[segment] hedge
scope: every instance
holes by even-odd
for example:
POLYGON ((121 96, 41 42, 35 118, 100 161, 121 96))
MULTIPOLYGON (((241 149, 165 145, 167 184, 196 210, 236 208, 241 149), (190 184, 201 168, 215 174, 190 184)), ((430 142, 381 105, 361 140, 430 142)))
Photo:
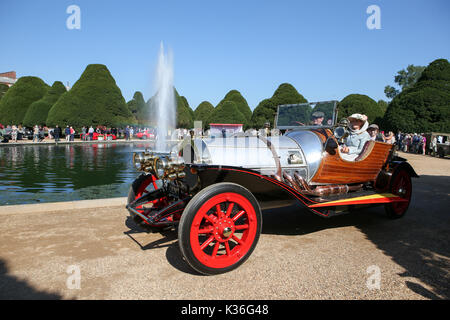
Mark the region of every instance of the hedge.
POLYGON ((58 124, 61 128, 67 125, 76 127, 104 125, 109 127, 120 126, 136 122, 129 110, 120 90, 117 86, 115 81, 106 66, 99 64, 92 64, 87 66, 85 70, 79 79, 69 91, 62 95, 58 101, 53 105, 49 112, 47 120, 47 125, 54 126, 58 124))
POLYGON ((42 98, 46 93, 49 87, 38 77, 27 76, 19 78, 15 84, 6 92, 0 101, 0 123, 5 125, 22 124, 25 115, 30 105, 34 102, 42 98))

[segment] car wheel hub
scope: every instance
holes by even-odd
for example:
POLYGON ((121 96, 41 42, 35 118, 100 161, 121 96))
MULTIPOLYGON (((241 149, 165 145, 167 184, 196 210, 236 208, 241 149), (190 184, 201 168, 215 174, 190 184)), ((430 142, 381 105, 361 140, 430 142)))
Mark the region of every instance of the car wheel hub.
POLYGON ((217 241, 222 242, 227 241, 233 234, 235 229, 233 221, 230 219, 220 219, 220 220, 216 222, 214 226, 215 232, 215 237, 217 241))

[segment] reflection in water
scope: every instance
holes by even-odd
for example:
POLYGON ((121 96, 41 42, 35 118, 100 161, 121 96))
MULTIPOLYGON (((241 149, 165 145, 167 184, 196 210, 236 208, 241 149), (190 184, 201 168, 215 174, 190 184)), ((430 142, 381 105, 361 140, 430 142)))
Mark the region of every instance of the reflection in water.
POLYGON ((0 205, 32 203, 118 197, 122 197, 127 195, 130 184, 139 173, 134 168, 131 160, 132 152, 151 147, 150 143, 125 144, 97 143, 99 144, 63 145, 4 146, 0 147, 0 205))

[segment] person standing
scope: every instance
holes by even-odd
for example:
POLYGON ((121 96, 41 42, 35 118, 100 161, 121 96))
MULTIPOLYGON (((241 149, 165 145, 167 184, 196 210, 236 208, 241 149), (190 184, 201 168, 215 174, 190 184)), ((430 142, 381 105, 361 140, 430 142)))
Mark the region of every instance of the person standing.
POLYGON ((436 136, 432 136, 431 139, 429 147, 430 147, 430 155, 435 156, 436 156, 437 150, 437 138, 436 136))
POLYGON ((130 131, 129 126, 126 126, 125 131, 125 139, 128 140, 129 140, 130 135, 130 131))
POLYGON ((92 126, 91 125, 88 131, 89 135, 89 140, 91 141, 93 140, 93 136, 94 130, 92 126))
POLYGON ((425 134, 422 134, 421 139, 422 139, 421 143, 422 141, 422 155, 425 155, 426 147, 426 138, 425 134))
POLYGON ((33 142, 39 142, 39 129, 38 125, 35 125, 33 129, 33 142))
POLYGON ((71 125, 70 127, 70 141, 74 141, 74 137, 75 131, 71 125))
POLYGON ((13 124, 12 129, 11 136, 13 141, 16 142, 17 142, 18 130, 18 129, 15 124, 14 126, 13 124))
POLYGON ((55 141, 55 143, 59 142, 61 134, 62 134, 61 128, 57 125, 56 126, 53 132, 55 141))
POLYGON ((87 130, 86 132, 86 128, 87 127, 83 126, 81 131, 82 139, 82 140, 86 141, 87 140, 86 138, 87 130))
POLYGON ((66 141, 69 141, 70 139, 70 130, 69 126, 66 126, 65 131, 65 137, 66 141))

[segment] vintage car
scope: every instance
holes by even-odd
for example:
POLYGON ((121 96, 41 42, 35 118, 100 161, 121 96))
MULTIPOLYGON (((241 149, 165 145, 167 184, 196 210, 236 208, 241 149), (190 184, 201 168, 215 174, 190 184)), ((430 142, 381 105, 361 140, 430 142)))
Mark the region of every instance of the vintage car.
POLYGON ((347 123, 343 121, 337 124, 336 101, 279 106, 274 125, 284 134, 279 136, 248 136, 187 139, 165 152, 150 150, 133 153, 134 166, 143 173, 133 182, 129 192, 127 208, 133 221, 153 231, 174 228, 178 230, 178 240, 181 252, 188 264, 198 272, 209 275, 224 273, 236 268, 249 258, 257 243, 262 229, 262 210, 269 208, 280 208, 298 203, 307 211, 322 217, 327 218, 368 206, 383 205, 388 217, 394 219, 402 217, 408 209, 412 193, 411 177, 419 177, 406 160, 397 156, 393 145, 372 141, 366 143, 363 150, 353 162, 342 159, 339 145, 345 141, 347 123), (311 114, 323 114, 323 119, 312 121, 311 114))
MULTIPOLYGON (((117 139, 116 135, 112 134, 100 134, 96 132, 94 132, 93 135, 92 140, 115 140, 117 139)), ((80 137, 83 140, 89 140, 89 134, 81 134, 80 137)))
POLYGON ((150 139, 154 139, 155 137, 156 136, 152 133, 148 131, 142 131, 144 132, 139 132, 135 134, 135 137, 141 139, 145 140, 150 139))

